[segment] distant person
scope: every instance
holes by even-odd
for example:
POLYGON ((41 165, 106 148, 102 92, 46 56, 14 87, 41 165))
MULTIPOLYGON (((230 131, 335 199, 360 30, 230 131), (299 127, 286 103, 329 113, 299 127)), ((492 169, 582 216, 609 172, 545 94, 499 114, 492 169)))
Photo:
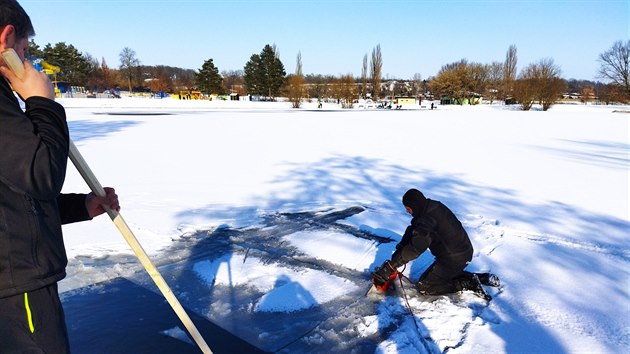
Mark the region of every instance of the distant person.
POLYGON ((461 223, 448 207, 438 201, 427 199, 418 189, 410 189, 403 195, 402 202, 407 212, 413 216, 411 223, 407 228, 392 257, 372 273, 372 280, 375 286, 380 289, 385 288, 393 275, 397 274, 398 268, 417 258, 428 249, 436 259, 421 276, 416 286, 419 292, 424 295, 439 295, 453 293, 464 290, 471 290, 490 301, 490 296, 486 293, 481 285, 499 286, 499 279, 494 274, 486 273, 471 273, 463 270, 472 260, 473 246, 466 232, 461 223))
POLYGON ((69 136, 64 108, 54 101, 55 95, 52 84, 45 73, 38 72, 29 61, 24 61, 29 39, 34 33, 30 18, 16 0, 0 0, 0 52, 12 47, 24 62, 24 76, 19 80, 0 56, 0 349, 0 353, 69 353, 69 347, 64 314, 58 294, 57 282, 65 277, 67 261, 62 234, 61 224, 90 219, 105 212, 101 204, 119 211, 119 203, 114 189, 106 188, 107 197, 99 197, 93 194, 60 194, 65 178, 69 149, 69 136), (17 93, 26 104, 24 112, 13 92, 17 93))

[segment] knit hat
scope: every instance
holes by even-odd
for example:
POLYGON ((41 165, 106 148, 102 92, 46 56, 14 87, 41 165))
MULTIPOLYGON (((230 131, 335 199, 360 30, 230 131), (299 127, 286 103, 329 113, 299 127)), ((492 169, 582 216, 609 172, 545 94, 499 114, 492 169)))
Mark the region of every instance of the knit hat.
POLYGON ((415 189, 409 189, 404 195, 402 199, 403 205, 412 209, 413 213, 411 214, 415 217, 420 215, 423 211, 427 201, 425 197, 419 190, 415 189))

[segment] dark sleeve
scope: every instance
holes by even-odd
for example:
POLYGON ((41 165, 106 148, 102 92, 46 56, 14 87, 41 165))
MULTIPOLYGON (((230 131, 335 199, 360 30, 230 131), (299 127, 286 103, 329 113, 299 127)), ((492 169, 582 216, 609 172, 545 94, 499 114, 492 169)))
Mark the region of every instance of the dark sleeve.
POLYGON ((421 255, 427 249, 431 243, 431 232, 429 232, 423 227, 419 227, 413 223, 407 229, 400 243, 396 246, 396 250, 392 256, 392 263, 396 268, 415 259, 421 255))
POLYGON ((22 111, 4 82, 0 87, 0 152, 0 179, 6 184, 37 199, 49 200, 54 198, 60 193, 64 181, 68 158, 69 138, 65 112, 62 106, 52 100, 41 97, 32 97, 26 100, 26 112, 22 111))
POLYGON ((75 222, 90 220, 87 209, 85 204, 86 194, 60 194, 57 198, 57 202, 60 214, 62 224, 67 224, 75 222))
POLYGON ((403 247, 409 244, 412 236, 413 228, 412 226, 408 226, 406 229, 400 242, 396 245, 396 249, 398 249, 403 247))

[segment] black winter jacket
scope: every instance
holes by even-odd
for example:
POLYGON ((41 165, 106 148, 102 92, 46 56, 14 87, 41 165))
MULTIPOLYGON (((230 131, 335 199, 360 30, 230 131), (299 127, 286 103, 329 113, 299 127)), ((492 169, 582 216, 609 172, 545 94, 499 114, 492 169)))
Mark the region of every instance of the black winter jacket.
POLYGON ((438 262, 458 266, 464 264, 472 259, 473 249, 472 244, 464 228, 461 223, 448 207, 438 201, 427 199, 423 211, 412 219, 411 224, 406 230, 392 257, 392 262, 397 267, 417 258, 428 248, 438 262))
POLYGON ((7 81, 0 76, 0 298, 34 290, 51 284, 64 278, 67 261, 62 235, 61 224, 89 219, 85 205, 85 194, 59 194, 64 182, 68 156, 69 137, 64 108, 52 100, 41 97, 32 97, 26 100, 25 113, 21 108, 7 81))

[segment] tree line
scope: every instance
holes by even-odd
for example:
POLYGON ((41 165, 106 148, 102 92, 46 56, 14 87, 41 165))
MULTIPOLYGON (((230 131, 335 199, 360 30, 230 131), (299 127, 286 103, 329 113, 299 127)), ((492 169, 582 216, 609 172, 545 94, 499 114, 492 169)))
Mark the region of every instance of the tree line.
POLYGON ((437 99, 459 104, 476 104, 481 99, 519 104, 524 111, 530 109, 534 103, 540 103, 545 111, 567 92, 575 94, 585 102, 596 99, 605 103, 630 101, 630 76, 629 71, 630 41, 619 41, 598 57, 599 67, 598 78, 605 82, 596 82, 585 80, 565 80, 561 78, 561 68, 549 57, 527 65, 519 71, 516 45, 509 46, 504 60, 487 63, 472 62, 465 59, 444 65, 436 75, 424 80, 419 73, 406 80, 382 80, 383 58, 379 44, 373 48, 370 58, 366 53, 363 58, 360 77, 355 77, 350 73, 338 76, 303 73, 301 53, 296 56, 296 72, 287 75, 276 46, 267 44, 259 54, 252 54, 243 69, 219 72, 212 59, 206 60, 198 70, 186 69, 167 66, 142 66, 135 52, 126 46, 119 54, 120 63, 117 68, 110 68, 103 59, 99 61, 87 53, 82 53, 76 48, 63 42, 41 48, 31 39, 30 54, 43 59, 61 69, 55 80, 69 82, 96 92, 114 88, 121 88, 133 92, 144 91, 177 93, 182 90, 198 90, 206 94, 219 94, 234 93, 253 96, 263 100, 272 100, 280 96, 288 97, 295 107, 299 107, 303 99, 334 99, 349 108, 356 99, 371 99, 375 101, 385 97, 410 96, 426 99, 437 99))
POLYGON ((104 59, 99 60, 87 53, 82 53, 72 45, 61 42, 54 45, 48 44, 42 48, 32 40, 29 43, 29 56, 35 58, 41 58, 51 64, 60 68, 60 72, 55 76, 56 81, 68 82, 76 86, 83 86, 95 92, 101 92, 105 90, 122 88, 137 92, 160 91, 175 92, 181 88, 192 87, 196 85, 195 70, 160 65, 156 66, 143 66, 137 58, 135 51, 129 48, 124 48, 119 55, 120 61, 118 67, 110 67, 104 59))

